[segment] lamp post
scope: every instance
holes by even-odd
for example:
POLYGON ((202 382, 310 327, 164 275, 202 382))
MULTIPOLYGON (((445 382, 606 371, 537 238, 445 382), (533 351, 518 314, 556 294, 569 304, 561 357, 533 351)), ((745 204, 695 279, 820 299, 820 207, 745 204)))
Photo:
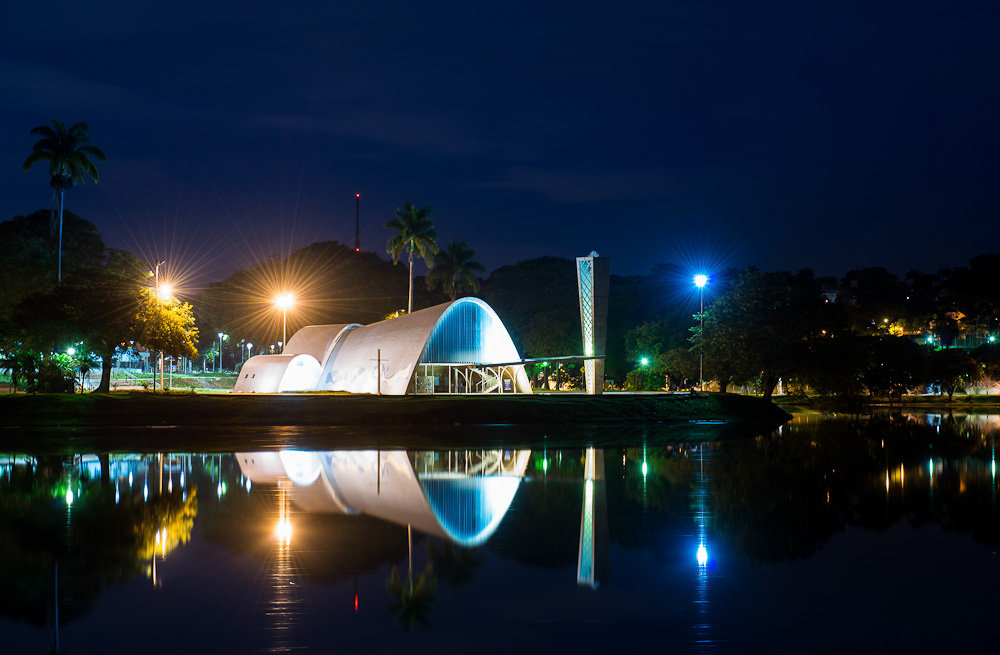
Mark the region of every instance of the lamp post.
MULTIPOLYGON (((165 263, 165 260, 158 260, 154 266, 154 275, 155 295, 162 301, 167 300, 164 296, 164 291, 161 287, 159 281, 159 267, 165 263)), ((164 388, 163 381, 163 352, 161 348, 159 352, 160 384, 161 392, 164 388)), ((154 392, 155 390, 155 380, 156 376, 154 370, 153 382, 154 392)), ((169 286, 166 291, 167 296, 169 296, 169 286)))
POLYGON ((648 357, 642 357, 640 361, 644 375, 643 376, 643 391, 648 391, 648 377, 647 366, 649 362, 648 357))
POLYGON ((284 345, 287 341, 287 310, 294 305, 294 295, 287 293, 275 297, 275 304, 282 310, 283 324, 283 337, 281 343, 281 351, 283 354, 283 349, 284 345))
POLYGON ((219 353, 219 372, 222 373, 223 363, 223 339, 225 335, 223 332, 219 332, 218 335, 220 344, 219 353))
POLYGON ((703 274, 696 274, 693 279, 695 285, 699 291, 699 315, 700 321, 699 344, 700 367, 699 370, 699 390, 703 392, 703 358, 704 336, 703 295, 703 289, 708 281, 708 277, 703 274))

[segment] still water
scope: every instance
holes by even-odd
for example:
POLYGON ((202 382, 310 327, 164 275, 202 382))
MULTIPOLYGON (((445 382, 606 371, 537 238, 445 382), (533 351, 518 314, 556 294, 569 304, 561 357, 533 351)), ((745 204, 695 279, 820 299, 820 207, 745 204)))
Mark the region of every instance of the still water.
MULTIPOLYGON (((897 413, 856 416, 801 414, 774 432, 733 436, 732 428, 699 428, 693 441, 653 432, 620 444, 604 437, 551 449, 545 437, 519 448, 376 447, 340 450, 248 449, 223 453, 49 454, 28 450, 0 455, 0 653, 31 653, 70 653, 487 652, 647 647, 676 652, 927 652, 992 646, 1000 635, 995 620, 1000 579, 1000 535, 994 443, 1000 435, 1000 416, 897 413)), ((44 440, 47 452, 64 452, 77 438, 44 440)))

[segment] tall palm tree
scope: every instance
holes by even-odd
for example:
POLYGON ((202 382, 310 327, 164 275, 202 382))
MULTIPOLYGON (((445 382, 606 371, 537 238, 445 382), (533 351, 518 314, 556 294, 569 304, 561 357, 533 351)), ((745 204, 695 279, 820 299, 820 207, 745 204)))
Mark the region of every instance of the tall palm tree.
POLYGON ((413 297, 413 270, 414 250, 423 259, 429 267, 433 267, 433 256, 440 251, 436 242, 437 234, 432 221, 429 215, 433 208, 429 205, 418 209, 409 202, 404 202, 402 207, 396 210, 394 220, 388 222, 383 226, 397 232, 388 240, 386 251, 392 255, 393 263, 397 264, 404 248, 408 255, 409 267, 409 296, 407 313, 412 313, 413 297))
POLYGON ((38 161, 49 161, 50 185, 53 190, 52 209, 54 230, 56 202, 58 198, 59 216, 58 263, 57 281, 61 285, 62 230, 63 224, 64 192, 78 183, 86 183, 88 174, 97 183, 99 179, 98 171, 91 158, 104 162, 106 158, 102 150, 90 144, 88 124, 83 122, 76 123, 67 130, 62 122, 52 120, 54 129, 44 125, 32 129, 30 134, 43 137, 35 143, 32 152, 23 164, 23 171, 27 171, 38 161))
POLYGON ((440 252, 426 278, 428 288, 432 289, 440 284, 444 292, 448 294, 453 301, 457 299, 458 294, 463 292, 476 293, 479 289, 479 281, 475 274, 485 274, 486 270, 482 264, 474 260, 475 252, 466 241, 456 239, 440 252))

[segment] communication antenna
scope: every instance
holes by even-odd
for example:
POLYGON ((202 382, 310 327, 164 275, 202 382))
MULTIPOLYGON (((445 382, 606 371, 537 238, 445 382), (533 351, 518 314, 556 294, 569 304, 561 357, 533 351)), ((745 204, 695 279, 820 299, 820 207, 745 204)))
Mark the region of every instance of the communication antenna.
POLYGON ((360 193, 356 193, 356 231, 355 248, 356 252, 360 252, 359 222, 360 204, 360 193))

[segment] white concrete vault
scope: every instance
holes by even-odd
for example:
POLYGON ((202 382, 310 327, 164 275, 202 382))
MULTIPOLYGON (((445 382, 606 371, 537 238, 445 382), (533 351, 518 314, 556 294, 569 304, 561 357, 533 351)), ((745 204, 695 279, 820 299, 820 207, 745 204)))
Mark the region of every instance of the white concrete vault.
POLYGON ((244 364, 234 389, 235 393, 274 393, 298 391, 340 391, 391 395, 493 393, 531 393, 530 385, 514 343, 499 317, 488 304, 478 298, 463 298, 396 318, 364 326, 357 324, 321 325, 302 328, 291 337, 282 355, 256 355, 244 364))

